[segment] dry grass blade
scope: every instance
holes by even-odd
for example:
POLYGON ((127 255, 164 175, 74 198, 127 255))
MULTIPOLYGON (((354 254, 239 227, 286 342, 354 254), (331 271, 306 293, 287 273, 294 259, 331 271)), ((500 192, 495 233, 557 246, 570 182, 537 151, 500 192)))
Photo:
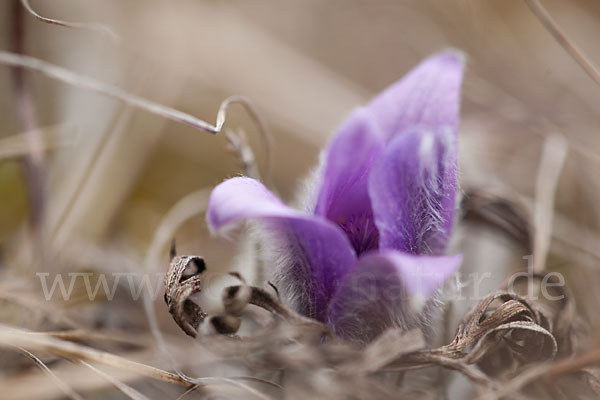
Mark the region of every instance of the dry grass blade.
POLYGON ((88 368, 97 374, 103 377, 128 397, 133 400, 149 400, 149 398, 131 387, 127 385, 110 375, 104 372, 84 361, 79 361, 80 364, 88 368))
POLYGON ((559 43, 576 61, 595 82, 600 86, 600 70, 573 41, 569 39, 550 14, 544 7, 539 0, 525 0, 525 2, 537 18, 543 25, 559 43))
POLYGON ((3 326, 0 332, 0 346, 5 347, 12 347, 16 346, 48 352, 54 355, 68 359, 80 360, 94 362, 119 369, 130 371, 146 377, 162 381, 187 387, 192 385, 177 375, 148 365, 139 363, 110 353, 98 350, 85 346, 60 340, 47 336, 42 336, 38 334, 33 334, 27 331, 3 326))
POLYGON ((119 36, 109 27, 105 25, 96 23, 69 22, 51 18, 45 17, 37 13, 31 6, 29 0, 20 0, 23 7, 32 15, 43 22, 69 28, 81 29, 93 31, 109 37, 113 42, 118 43, 119 41, 119 36))
POLYGON ((49 77, 66 83, 74 86, 94 91, 113 98, 135 107, 171 120, 188 125, 200 130, 214 134, 216 134, 220 132, 225 121, 225 114, 228 106, 233 103, 242 102, 237 96, 225 100, 219 110, 216 125, 212 125, 191 115, 175 109, 159 104, 138 96, 133 95, 119 88, 86 76, 80 75, 66 69, 36 58, 4 51, 0 51, 0 63, 14 67, 21 67, 37 71, 49 77))
POLYGON ((554 212, 554 200, 559 181, 560 175, 567 156, 568 146, 565 138, 558 134, 554 134, 546 138, 544 143, 542 155, 537 174, 536 187, 534 217, 535 230, 534 243, 534 271, 538 273, 542 272, 545 268, 546 260, 552 236, 552 227, 554 212))
POLYGON ((18 347, 19 351, 20 351, 34 362, 36 366, 40 368, 44 372, 63 392, 66 396, 73 400, 83 400, 83 398, 78 394, 66 383, 57 376, 37 357, 32 353, 22 347, 18 347))

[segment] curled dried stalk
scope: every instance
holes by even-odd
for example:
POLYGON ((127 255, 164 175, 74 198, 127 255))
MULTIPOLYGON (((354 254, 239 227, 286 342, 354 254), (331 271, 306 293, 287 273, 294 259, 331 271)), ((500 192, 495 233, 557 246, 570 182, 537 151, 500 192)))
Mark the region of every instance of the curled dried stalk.
POLYGON ((488 296, 476 306, 474 310, 463 319, 452 342, 439 348, 422 350, 404 355, 388 364, 382 369, 398 371, 425 367, 431 365, 438 365, 468 373, 476 384, 489 383, 487 378, 471 369, 465 367, 465 365, 477 364, 488 375, 496 373, 489 366, 498 364, 498 354, 502 356, 503 367, 501 371, 512 370, 519 363, 530 363, 554 358, 557 352, 557 344, 553 335, 544 327, 546 320, 528 304, 526 300, 517 295, 506 292, 498 292, 488 296))
MULTIPOLYGON (((357 373, 398 372, 435 365, 459 371, 477 385, 485 387, 495 387, 491 377, 497 372, 493 368, 500 362, 504 363, 501 371, 514 371, 520 366, 554 358, 558 350, 558 343, 550 330, 558 326, 551 317, 518 295, 504 291, 488 295, 461 323, 454 339, 450 344, 434 349, 423 349, 424 343, 420 332, 408 333, 397 331, 388 331, 365 349, 360 356, 340 365, 340 370, 352 374, 357 373)), ((283 305, 273 296, 263 289, 243 284, 226 288, 223 292, 224 313, 209 317, 201 308, 190 300, 190 296, 201 291, 201 275, 206 269, 203 261, 197 256, 174 256, 166 280, 165 298, 175 322, 189 335, 195 337, 201 332, 210 332, 226 335, 234 335, 240 327, 240 316, 248 305, 254 305, 265 309, 289 326, 308 327, 319 333, 319 343, 325 337, 333 338, 331 331, 325 326, 314 320, 301 316, 283 305), (202 328, 203 323, 210 328, 202 328)), ((271 367, 286 368, 299 360, 286 360, 280 353, 272 354, 262 348, 266 343, 281 339, 272 338, 258 346, 271 367)), ((285 329, 277 332, 292 335, 294 330, 285 329)), ((230 351, 244 353, 231 347, 230 351)), ((232 274, 242 280, 240 275, 232 274)))
POLYGON ((207 316, 197 304, 190 300, 191 296, 202 291, 202 282, 199 275, 206 269, 204 261, 201 257, 195 256, 176 256, 174 246, 171 251, 172 257, 169 270, 165 278, 165 292, 164 299, 175 321, 185 333, 196 338, 199 325, 207 316), (190 275, 185 275, 185 271, 190 268, 194 270, 190 275))
POLYGON ((224 289, 222 299, 224 310, 222 314, 210 316, 203 311, 200 306, 193 302, 190 297, 202 291, 202 283, 201 274, 207 269, 204 260, 198 256, 176 256, 174 244, 170 252, 172 257, 169 269, 165 279, 165 301, 174 320, 187 335, 197 337, 202 324, 204 332, 226 335, 235 335, 241 326, 241 315, 248 305, 253 305, 268 311, 279 319, 296 326, 301 326, 313 329, 318 333, 318 338, 333 337, 332 331, 326 326, 315 320, 302 316, 285 306, 277 299, 264 289, 247 285, 239 273, 230 274, 242 281, 242 285, 231 286, 224 289))

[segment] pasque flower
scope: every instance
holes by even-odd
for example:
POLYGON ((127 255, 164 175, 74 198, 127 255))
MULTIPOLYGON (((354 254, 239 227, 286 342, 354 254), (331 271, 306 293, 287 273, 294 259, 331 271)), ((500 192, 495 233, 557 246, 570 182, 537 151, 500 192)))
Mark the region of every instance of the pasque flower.
POLYGON ((374 98, 367 106, 356 109, 338 131, 324 152, 318 188, 306 213, 287 206, 258 181, 244 177, 232 178, 218 185, 211 194, 207 216, 209 227, 218 232, 244 220, 256 220, 264 227, 264 244, 270 251, 274 279, 283 295, 301 313, 330 324, 339 335, 367 342, 389 326, 411 327, 423 321, 424 307, 415 310, 414 303, 424 305, 460 264, 461 256, 444 256, 453 224, 457 186, 457 139, 460 89, 463 75, 463 62, 460 54, 449 50, 428 58, 401 79, 374 98))

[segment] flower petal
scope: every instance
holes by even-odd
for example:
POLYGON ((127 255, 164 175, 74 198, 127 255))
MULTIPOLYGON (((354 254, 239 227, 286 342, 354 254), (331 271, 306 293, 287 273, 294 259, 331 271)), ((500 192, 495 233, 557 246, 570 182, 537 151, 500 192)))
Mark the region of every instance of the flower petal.
POLYGON ((374 164, 369 179, 369 191, 377 227, 380 235, 379 243, 380 249, 394 249, 413 254, 427 254, 442 255, 445 251, 452 228, 455 211, 455 201, 457 189, 457 150, 455 134, 450 127, 436 131, 427 129, 414 129, 403 133, 392 140, 386 149, 383 157, 374 164))
POLYGON ((459 99, 463 73, 463 57, 461 53, 454 51, 445 51, 432 56, 423 61, 400 80, 389 87, 371 101, 368 107, 379 125, 387 140, 413 126, 420 126, 437 128, 441 126, 450 126, 456 131, 458 127, 459 113, 459 99))
POLYGON ((268 240, 267 244, 276 255, 274 276, 280 291, 285 295, 293 296, 294 307, 306 315, 324 321, 326 308, 331 296, 335 291, 341 279, 356 260, 356 256, 343 232, 336 226, 322 218, 304 215, 286 206, 274 195, 259 182, 250 178, 238 177, 227 180, 216 187, 211 194, 207 212, 207 221, 211 229, 221 231, 232 225, 248 219, 257 219, 267 223, 266 233, 268 240))
POLYGON ((367 110, 359 107, 350 117, 334 137, 327 150, 322 182, 315 209, 315 214, 326 218, 341 226, 346 233, 357 253, 377 248, 377 231, 374 225, 373 217, 368 190, 368 177, 373 161, 382 154, 384 143, 367 110))
POLYGON ((417 309, 412 306, 427 304, 427 300, 455 271, 462 261, 461 255, 449 257, 416 256, 394 251, 388 251, 381 253, 372 253, 363 257, 353 266, 340 285, 330 304, 328 315, 328 322, 341 337, 361 342, 369 342, 389 327, 397 327, 409 330, 427 323, 431 306, 417 309))

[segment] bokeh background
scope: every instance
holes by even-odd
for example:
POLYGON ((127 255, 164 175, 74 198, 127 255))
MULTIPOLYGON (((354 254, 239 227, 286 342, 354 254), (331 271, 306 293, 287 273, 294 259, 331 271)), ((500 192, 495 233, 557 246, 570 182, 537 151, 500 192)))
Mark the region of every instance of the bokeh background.
MULTIPOLYGON (((541 151, 548 134, 559 134, 568 140, 568 156, 558 184, 548 269, 563 271, 577 297, 579 310, 594 326, 600 298, 599 250, 600 201, 600 89, 544 28, 522 1, 328 0, 233 1, 197 0, 31 0, 31 6, 42 15, 67 21, 96 22, 110 27, 119 37, 118 44, 98 32, 55 26, 25 15, 24 52, 214 123, 219 105, 229 95, 245 95, 269 127, 273 141, 273 165, 268 169, 266 145, 249 115, 238 105, 228 109, 226 128, 245 130, 262 174, 285 201, 291 201, 303 179, 317 163, 320 151, 345 116, 431 53, 450 47, 461 49, 467 57, 460 132, 460 170, 462 187, 491 189, 510 194, 532 206, 541 151)), ((37 331, 79 327, 118 330, 150 341, 142 304, 124 295, 113 301, 98 299, 91 303, 83 296, 66 302, 56 295, 49 307, 41 295, 37 272, 80 271, 167 271, 169 237, 156 237, 170 230, 157 231, 168 212, 184 197, 197 192, 182 213, 197 214, 173 225, 179 252, 203 255, 212 272, 235 269, 243 239, 230 242, 209 236, 202 213, 204 191, 241 170, 223 135, 215 136, 126 105, 108 97, 27 72, 40 133, 44 143, 45 215, 39 241, 29 221, 29 196, 22 166, 24 151, 6 151, 0 160, 1 322, 37 331)), ((508 275, 505 271, 525 267, 523 250, 491 231, 457 238, 457 251, 465 252, 468 268, 493 271, 490 290, 508 275)), ((544 4, 564 30, 592 59, 600 63, 600 3, 593 0, 544 0, 544 4)), ((3 354, 0 386, 10 399, 60 398, 62 392, 18 354, 3 354)), ((0 68, 0 150, 26 148, 17 114, 10 69, 0 68)), ((113 387, 87 370, 77 369, 82 377, 70 381, 75 387, 99 397, 113 395, 113 387)), ((8 0, 0 3, 0 48, 11 50, 13 17, 8 0)), ((162 327, 175 342, 187 340, 174 326, 159 295, 155 308, 162 327)), ((58 365, 63 374, 75 374, 74 367, 58 365)), ((160 356, 144 353, 149 359, 161 364, 160 356)), ((156 393, 173 393, 159 384, 156 393)))

